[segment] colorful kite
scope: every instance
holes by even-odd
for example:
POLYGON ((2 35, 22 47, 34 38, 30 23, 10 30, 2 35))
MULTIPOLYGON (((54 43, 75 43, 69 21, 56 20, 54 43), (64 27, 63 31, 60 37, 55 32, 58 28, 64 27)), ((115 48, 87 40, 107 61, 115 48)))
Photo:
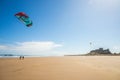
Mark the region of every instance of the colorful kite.
POLYGON ((24 13, 24 12, 20 12, 14 15, 21 21, 28 27, 32 26, 32 22, 29 17, 29 16, 24 13))

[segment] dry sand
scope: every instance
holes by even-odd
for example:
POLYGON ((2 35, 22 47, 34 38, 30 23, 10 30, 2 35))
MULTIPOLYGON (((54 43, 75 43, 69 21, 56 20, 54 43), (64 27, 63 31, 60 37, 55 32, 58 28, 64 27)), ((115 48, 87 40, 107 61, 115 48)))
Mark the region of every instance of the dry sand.
POLYGON ((16 58, 6 59, 0 59, 0 80, 120 80, 120 56, 73 56, 66 56, 64 57, 52 57, 34 58, 25 58, 24 60, 20 60, 16 58))

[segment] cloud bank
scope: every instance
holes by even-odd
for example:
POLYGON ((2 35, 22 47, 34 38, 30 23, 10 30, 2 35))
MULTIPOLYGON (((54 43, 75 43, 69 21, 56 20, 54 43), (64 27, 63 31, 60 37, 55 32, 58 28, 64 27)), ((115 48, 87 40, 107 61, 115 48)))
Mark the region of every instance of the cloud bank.
POLYGON ((43 41, 41 42, 18 42, 14 45, 0 45, 0 51, 6 52, 9 53, 15 53, 15 54, 19 53, 26 54, 27 53, 29 55, 34 55, 35 54, 40 55, 46 53, 44 54, 50 53, 56 51, 56 48, 64 46, 62 44, 58 44, 54 42, 50 41, 43 41))

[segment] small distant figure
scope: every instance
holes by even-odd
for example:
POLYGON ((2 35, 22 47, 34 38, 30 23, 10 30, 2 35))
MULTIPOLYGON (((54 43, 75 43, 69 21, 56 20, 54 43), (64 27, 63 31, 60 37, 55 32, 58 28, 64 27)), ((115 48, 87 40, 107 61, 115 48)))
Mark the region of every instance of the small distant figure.
POLYGON ((19 58, 20 60, 24 60, 24 56, 20 56, 19 58))
POLYGON ((21 56, 19 58, 21 61, 21 56))
POLYGON ((23 61, 24 60, 24 56, 22 56, 23 61))
POLYGON ((90 42, 90 45, 92 45, 92 42, 90 42))

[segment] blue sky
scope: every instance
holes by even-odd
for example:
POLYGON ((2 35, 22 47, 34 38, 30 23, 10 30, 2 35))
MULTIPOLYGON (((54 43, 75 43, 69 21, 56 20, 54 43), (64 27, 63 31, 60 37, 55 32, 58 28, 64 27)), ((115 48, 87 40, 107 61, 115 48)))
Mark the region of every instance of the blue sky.
POLYGON ((30 1, 24 0, 0 0, 0 49, 0 53, 5 53, 22 54, 43 55, 47 56, 52 55, 57 56, 55 55, 76 54, 81 54, 89 52, 91 49, 95 49, 101 47, 106 48, 104 49, 108 48, 113 52, 120 52, 120 36, 119 38, 120 30, 120 1, 118 0, 28 0, 30 1), (22 11, 29 15, 30 18, 33 22, 33 26, 29 28, 27 27, 17 19, 14 15, 15 14, 22 11), (92 45, 89 45, 91 41, 92 45))

